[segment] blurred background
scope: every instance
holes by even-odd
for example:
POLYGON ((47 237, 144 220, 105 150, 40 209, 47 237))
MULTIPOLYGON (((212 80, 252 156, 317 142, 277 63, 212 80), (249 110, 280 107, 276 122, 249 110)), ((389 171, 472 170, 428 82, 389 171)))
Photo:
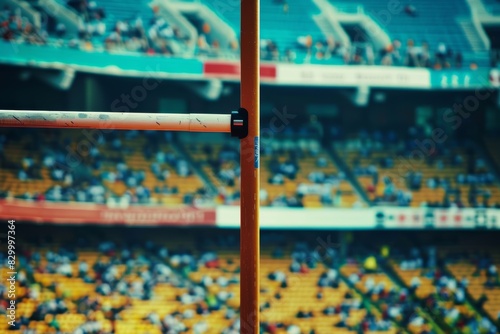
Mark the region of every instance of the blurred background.
MULTIPOLYGON (((500 232, 500 70, 500 2, 493 0, 261 0, 261 333, 279 334, 356 333, 498 333, 500 326, 500 232)), ((0 197, 2 282, 0 286, 0 313, 6 314, 0 333, 74 333, 78 334, 135 333, 239 333, 239 270, 240 142, 228 134, 183 133, 148 131, 23 129, 0 128, 0 197), (9 296, 8 220, 15 220, 16 290, 14 299, 9 296), (10 325, 8 306, 15 300, 16 320, 10 325)), ((151 1, 132 0, 0 0, 0 109, 225 114, 240 107, 240 0, 151 1)))

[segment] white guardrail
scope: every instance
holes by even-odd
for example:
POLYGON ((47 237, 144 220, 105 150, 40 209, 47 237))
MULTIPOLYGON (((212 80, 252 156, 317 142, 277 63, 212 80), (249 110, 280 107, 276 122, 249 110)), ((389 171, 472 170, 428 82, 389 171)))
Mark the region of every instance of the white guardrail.
MULTIPOLYGON (((314 229, 430 229, 474 229, 478 228, 489 229, 500 229, 500 209, 475 209, 471 208, 461 209, 402 208, 394 207, 376 207, 359 209, 325 208, 311 209, 262 207, 260 211, 260 223, 262 228, 281 229, 307 228, 314 229)), ((230 228, 239 227, 239 207, 222 206, 216 208, 216 226, 223 228, 230 228)))

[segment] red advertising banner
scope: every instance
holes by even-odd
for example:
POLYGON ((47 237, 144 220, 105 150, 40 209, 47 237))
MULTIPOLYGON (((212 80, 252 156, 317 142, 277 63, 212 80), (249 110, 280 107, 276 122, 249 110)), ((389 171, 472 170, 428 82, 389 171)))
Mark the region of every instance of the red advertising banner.
MULTIPOLYGON (((239 62, 215 61, 205 61, 203 65, 203 73, 205 77, 229 78, 238 79, 239 81, 240 75, 240 66, 239 62)), ((276 79, 276 74, 277 72, 275 64, 260 64, 260 76, 262 80, 267 81, 272 81, 276 79)))
POLYGON ((132 206, 126 209, 116 208, 109 208, 104 205, 76 203, 24 202, 26 201, 0 201, 0 219, 37 222, 42 223, 81 224, 89 223, 106 224, 116 224, 142 226, 162 225, 179 226, 213 226, 216 222, 216 209, 181 208, 168 208, 157 206, 152 207, 146 206, 132 206))

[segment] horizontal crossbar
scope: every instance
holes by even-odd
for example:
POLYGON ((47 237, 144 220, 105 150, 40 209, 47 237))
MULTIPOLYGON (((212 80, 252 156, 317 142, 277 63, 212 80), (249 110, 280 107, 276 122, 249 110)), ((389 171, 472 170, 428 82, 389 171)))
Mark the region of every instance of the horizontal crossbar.
POLYGON ((98 112, 52 111, 8 110, 0 110, 0 127, 41 128, 86 128, 116 130, 151 130, 174 131, 199 132, 210 132, 231 133, 231 115, 213 114, 182 114, 136 113, 98 112))

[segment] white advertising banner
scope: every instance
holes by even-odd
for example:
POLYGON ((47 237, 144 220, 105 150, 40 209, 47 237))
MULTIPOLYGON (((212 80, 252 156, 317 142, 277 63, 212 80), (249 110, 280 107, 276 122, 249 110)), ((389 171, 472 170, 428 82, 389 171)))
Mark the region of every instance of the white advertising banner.
MULTIPOLYGON (((262 207, 260 211, 260 224, 262 228, 277 229, 411 229, 496 229, 500 228, 500 209, 437 209, 415 208, 381 207, 376 207, 360 209, 337 209, 333 208, 315 209, 283 208, 262 207)), ((239 228, 240 214, 239 207, 230 206, 217 207, 216 226, 224 228, 239 228)))
POLYGON ((306 85, 329 86, 346 86, 355 87, 362 86, 392 88, 410 88, 425 89, 431 87, 431 77, 429 69, 417 68, 391 67, 377 66, 335 66, 313 65, 304 65, 298 66, 291 64, 278 64, 276 74, 275 83, 285 85, 306 85))
MULTIPOLYGON (((291 208, 282 208, 262 207, 260 210, 260 225, 264 228, 288 229, 321 228, 328 229, 334 227, 365 228, 368 227, 367 222, 367 218, 371 217, 372 213, 371 209, 333 209, 323 208, 313 209, 291 208)), ((239 227, 240 217, 240 208, 236 206, 224 206, 216 208, 217 212, 216 216, 217 218, 216 227, 239 227)), ((375 226, 374 219, 371 219, 373 228, 375 226)))

